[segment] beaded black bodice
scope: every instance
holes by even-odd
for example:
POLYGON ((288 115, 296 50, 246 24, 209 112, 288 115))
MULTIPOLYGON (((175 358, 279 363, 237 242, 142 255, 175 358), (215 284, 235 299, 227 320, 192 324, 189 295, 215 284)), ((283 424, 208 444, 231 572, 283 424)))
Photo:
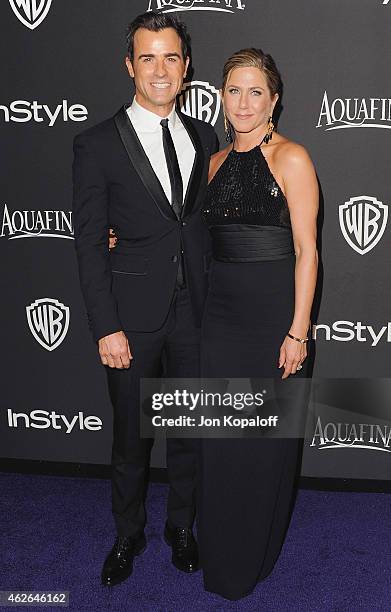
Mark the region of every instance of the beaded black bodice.
POLYGON ((289 210, 286 199, 270 170, 259 145, 249 151, 239 153, 233 149, 218 170, 208 187, 202 213, 204 219, 208 226, 235 224, 245 224, 291 228, 289 210))

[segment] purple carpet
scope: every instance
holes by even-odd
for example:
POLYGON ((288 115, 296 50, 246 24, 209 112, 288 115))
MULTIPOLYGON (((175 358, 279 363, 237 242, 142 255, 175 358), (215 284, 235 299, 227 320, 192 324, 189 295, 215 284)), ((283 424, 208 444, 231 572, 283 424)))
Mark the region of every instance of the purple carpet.
POLYGON ((70 609, 80 612, 113 611, 196 612, 234 610, 272 612, 286 611, 369 612, 389 612, 391 608, 391 495, 378 493, 343 493, 300 490, 289 532, 278 562, 271 576, 258 586, 252 595, 238 602, 231 602, 203 591, 202 574, 188 575, 179 572, 170 564, 170 551, 161 536, 165 513, 166 485, 152 484, 149 488, 147 537, 148 545, 146 552, 136 560, 133 574, 126 582, 110 590, 100 585, 99 577, 102 563, 113 542, 114 534, 110 508, 110 484, 105 480, 0 474, 1 498, 1 529, 0 590, 70 590, 70 609))

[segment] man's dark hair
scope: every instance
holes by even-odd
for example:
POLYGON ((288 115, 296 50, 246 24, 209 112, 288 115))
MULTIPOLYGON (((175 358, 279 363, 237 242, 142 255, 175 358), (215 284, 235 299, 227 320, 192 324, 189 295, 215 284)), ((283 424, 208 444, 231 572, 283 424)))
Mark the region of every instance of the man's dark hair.
POLYGON ((130 23, 127 29, 127 35, 128 57, 133 63, 134 55, 134 37, 137 30, 141 28, 144 28, 150 31, 157 32, 167 28, 173 28, 181 39, 182 54, 184 60, 191 55, 191 41, 190 36, 187 31, 186 25, 175 16, 161 14, 151 11, 140 15, 130 23))

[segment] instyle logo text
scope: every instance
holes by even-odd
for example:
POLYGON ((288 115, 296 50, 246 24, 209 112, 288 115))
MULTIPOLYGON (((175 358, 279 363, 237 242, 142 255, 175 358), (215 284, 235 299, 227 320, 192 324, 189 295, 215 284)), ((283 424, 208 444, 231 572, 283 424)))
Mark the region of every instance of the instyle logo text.
POLYGON ((381 342, 391 342, 391 322, 380 326, 365 324, 360 321, 356 322, 345 320, 339 320, 329 324, 314 324, 312 327, 312 339, 317 340, 348 342, 355 341, 365 343, 371 347, 375 347, 381 342))
POLYGON ((62 430, 66 434, 70 434, 74 430, 81 430, 98 431, 102 429, 102 422, 100 418, 92 415, 86 416, 81 411, 76 415, 69 418, 63 414, 58 414, 54 411, 49 412, 45 410, 33 410, 29 413, 18 412, 8 409, 7 414, 8 426, 11 428, 23 427, 27 429, 47 429, 62 430))
POLYGON ((48 105, 42 104, 35 100, 31 102, 26 100, 16 100, 7 105, 0 105, 0 121, 7 123, 23 123, 32 122, 41 123, 48 127, 52 127, 59 122, 83 122, 87 120, 88 116, 88 111, 85 105, 79 104, 71 104, 66 100, 52 108, 48 105))

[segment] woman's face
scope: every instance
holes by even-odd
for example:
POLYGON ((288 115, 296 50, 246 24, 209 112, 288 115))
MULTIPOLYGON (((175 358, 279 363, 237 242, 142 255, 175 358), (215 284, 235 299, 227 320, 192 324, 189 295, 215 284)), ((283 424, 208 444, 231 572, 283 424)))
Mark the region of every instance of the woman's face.
POLYGON ((243 133, 248 133, 260 127, 266 126, 269 118, 272 114, 273 110, 278 98, 278 94, 271 95, 264 73, 259 69, 254 67, 243 67, 232 70, 228 77, 225 89, 223 95, 223 104, 226 115, 236 132, 243 133))

